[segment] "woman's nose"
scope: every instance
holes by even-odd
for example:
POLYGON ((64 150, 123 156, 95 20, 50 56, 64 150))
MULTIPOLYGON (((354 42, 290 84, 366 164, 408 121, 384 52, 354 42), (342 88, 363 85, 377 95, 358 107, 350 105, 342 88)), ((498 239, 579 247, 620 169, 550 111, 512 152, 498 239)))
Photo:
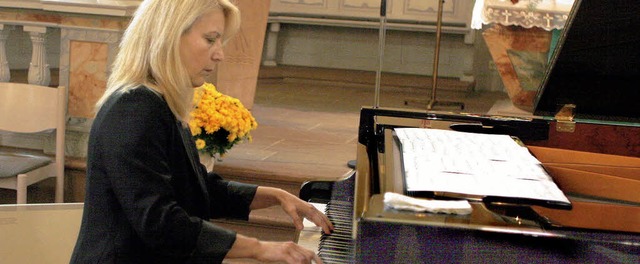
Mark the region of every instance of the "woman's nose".
POLYGON ((224 53, 223 46, 221 45, 216 45, 216 46, 213 51, 211 57, 212 60, 216 62, 222 61, 224 58, 224 53))

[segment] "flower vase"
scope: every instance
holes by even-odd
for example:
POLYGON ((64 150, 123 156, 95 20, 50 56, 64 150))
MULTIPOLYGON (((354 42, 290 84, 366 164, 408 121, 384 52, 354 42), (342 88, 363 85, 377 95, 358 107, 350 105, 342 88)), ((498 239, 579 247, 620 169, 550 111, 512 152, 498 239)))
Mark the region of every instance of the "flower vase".
POLYGON ((207 172, 211 172, 213 169, 215 162, 216 158, 208 154, 200 153, 199 154, 200 163, 204 165, 207 171, 207 172))

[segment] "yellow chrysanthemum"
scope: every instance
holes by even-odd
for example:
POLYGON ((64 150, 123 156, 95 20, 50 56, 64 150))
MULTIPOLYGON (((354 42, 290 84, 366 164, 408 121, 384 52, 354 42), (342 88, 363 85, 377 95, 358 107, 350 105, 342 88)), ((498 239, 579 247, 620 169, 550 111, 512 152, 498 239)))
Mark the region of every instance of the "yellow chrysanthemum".
POLYGON ((189 124, 192 134, 196 142, 196 146, 201 152, 213 155, 217 154, 221 156, 237 143, 246 139, 251 140, 250 131, 256 129, 258 124, 250 112, 243 105, 238 99, 225 95, 217 91, 214 85, 206 82, 203 86, 196 89, 193 100, 194 108, 191 113, 191 119, 189 124))
POLYGON ((203 149, 206 145, 205 141, 202 139, 198 139, 195 141, 196 147, 198 150, 203 149))

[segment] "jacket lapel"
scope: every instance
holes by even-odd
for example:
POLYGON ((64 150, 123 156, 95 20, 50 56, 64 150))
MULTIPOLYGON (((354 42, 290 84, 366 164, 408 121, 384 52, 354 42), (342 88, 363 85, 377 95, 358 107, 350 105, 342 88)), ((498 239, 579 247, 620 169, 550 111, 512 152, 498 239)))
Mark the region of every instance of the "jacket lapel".
POLYGON ((176 125, 180 135, 187 154, 195 175, 196 176, 203 194, 205 200, 207 211, 210 206, 210 202, 207 187, 205 180, 205 175, 203 175, 203 170, 201 170, 201 166, 198 161, 199 161, 199 157, 197 157, 197 149, 195 149, 195 145, 191 136, 190 132, 188 128, 184 128, 181 123, 177 120, 176 125))

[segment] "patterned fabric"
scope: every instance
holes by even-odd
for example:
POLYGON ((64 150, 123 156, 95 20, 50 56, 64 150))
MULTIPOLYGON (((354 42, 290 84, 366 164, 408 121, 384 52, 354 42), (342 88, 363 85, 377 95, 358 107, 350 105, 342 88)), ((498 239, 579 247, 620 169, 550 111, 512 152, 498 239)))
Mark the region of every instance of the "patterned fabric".
POLYGON ((531 0, 513 1, 491 0, 476 0, 472 16, 472 23, 471 27, 474 29, 481 29, 483 24, 489 24, 496 23, 507 26, 518 26, 526 28, 538 27, 549 31, 555 29, 562 29, 567 21, 569 13, 574 3, 574 0, 531 0))
POLYGON ((537 91, 544 76, 545 70, 547 66, 547 53, 543 52, 521 51, 508 49, 507 52, 509 58, 513 66, 522 89, 526 91, 537 91))

